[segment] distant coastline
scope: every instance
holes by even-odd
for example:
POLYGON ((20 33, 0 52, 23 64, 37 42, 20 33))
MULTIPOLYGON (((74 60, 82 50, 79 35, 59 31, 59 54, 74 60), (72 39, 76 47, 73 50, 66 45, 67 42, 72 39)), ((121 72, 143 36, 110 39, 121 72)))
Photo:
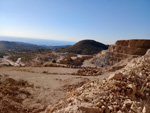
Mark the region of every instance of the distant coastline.
POLYGON ((33 44, 38 45, 42 46, 40 45, 51 46, 57 46, 72 45, 76 43, 76 42, 65 41, 57 40, 42 39, 29 38, 23 37, 18 37, 4 36, 0 36, 0 41, 8 41, 23 42, 33 44))

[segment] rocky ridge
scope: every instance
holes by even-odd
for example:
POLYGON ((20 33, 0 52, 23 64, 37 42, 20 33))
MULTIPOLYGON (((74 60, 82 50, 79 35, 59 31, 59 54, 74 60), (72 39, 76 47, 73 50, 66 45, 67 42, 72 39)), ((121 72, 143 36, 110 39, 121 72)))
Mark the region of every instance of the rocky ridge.
POLYGON ((146 52, 150 47, 150 40, 119 40, 114 44, 116 45, 113 45, 109 46, 108 50, 105 50, 98 54, 94 57, 93 58, 91 61, 91 63, 97 65, 95 66, 104 67, 111 66, 121 61, 122 60, 123 60, 128 58, 129 60, 135 57, 140 56, 145 54, 146 52))
POLYGON ((122 69, 118 72, 111 75, 106 79, 89 82, 78 88, 74 91, 68 93, 65 101, 61 101, 57 104, 53 106, 48 106, 46 110, 46 113, 150 113, 150 107, 149 109, 150 103, 150 54, 147 53, 145 56, 141 56, 132 60, 132 61, 128 63, 126 67, 122 69))

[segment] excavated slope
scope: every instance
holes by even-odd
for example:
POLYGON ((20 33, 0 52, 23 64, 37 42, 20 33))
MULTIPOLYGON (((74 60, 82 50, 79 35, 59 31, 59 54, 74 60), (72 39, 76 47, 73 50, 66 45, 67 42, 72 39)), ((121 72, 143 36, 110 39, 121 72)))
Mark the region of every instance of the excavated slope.
POLYGON ((90 82, 85 84, 81 87, 76 89, 76 90, 69 93, 68 93, 67 97, 65 101, 61 101, 57 104, 56 105, 47 107, 46 112, 47 113, 150 113, 150 107, 149 109, 150 103, 150 54, 147 53, 147 55, 138 57, 134 59, 130 62, 128 64, 125 68, 119 71, 118 73, 110 75, 107 79, 105 79, 102 81, 98 80, 93 82, 90 82))
POLYGON ((105 51, 103 51, 95 56, 91 61, 91 63, 97 65, 95 66, 104 67, 111 66, 119 62, 119 61, 123 60, 127 58, 131 59, 138 56, 144 55, 146 52, 150 47, 150 40, 120 40, 116 42, 115 45, 113 45, 109 46, 109 49, 105 51))

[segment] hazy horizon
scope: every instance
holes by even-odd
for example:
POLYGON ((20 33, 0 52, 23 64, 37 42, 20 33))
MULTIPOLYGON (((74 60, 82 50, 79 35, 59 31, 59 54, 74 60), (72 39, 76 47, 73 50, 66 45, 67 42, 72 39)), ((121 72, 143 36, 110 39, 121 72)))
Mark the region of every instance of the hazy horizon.
POLYGON ((65 41, 61 40, 57 40, 43 39, 38 39, 26 37, 16 37, 4 36, 0 36, 0 41, 4 41, 17 42, 22 42, 32 44, 43 46, 59 46, 72 45, 76 43, 77 42, 65 41))
POLYGON ((132 0, 134 1, 128 0, 124 1, 116 0, 107 0, 109 1, 101 0, 42 0, 0 0, 0 35, 10 37, 20 37, 18 38, 27 37, 33 39, 55 40, 59 40, 73 42, 77 42, 84 39, 91 39, 107 44, 113 44, 116 40, 135 39, 150 39, 150 9, 149 4, 150 6, 150 0, 132 0))

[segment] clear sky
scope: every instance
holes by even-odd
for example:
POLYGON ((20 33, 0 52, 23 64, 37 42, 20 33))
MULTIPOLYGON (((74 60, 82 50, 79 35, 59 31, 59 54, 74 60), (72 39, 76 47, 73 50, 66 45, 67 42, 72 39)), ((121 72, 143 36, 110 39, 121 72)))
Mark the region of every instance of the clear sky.
POLYGON ((107 44, 111 44, 120 39, 150 39, 150 0, 0 0, 0 35, 5 36, 29 37, 34 38, 50 39, 57 40, 74 41, 78 41, 84 39, 93 39, 107 44))

